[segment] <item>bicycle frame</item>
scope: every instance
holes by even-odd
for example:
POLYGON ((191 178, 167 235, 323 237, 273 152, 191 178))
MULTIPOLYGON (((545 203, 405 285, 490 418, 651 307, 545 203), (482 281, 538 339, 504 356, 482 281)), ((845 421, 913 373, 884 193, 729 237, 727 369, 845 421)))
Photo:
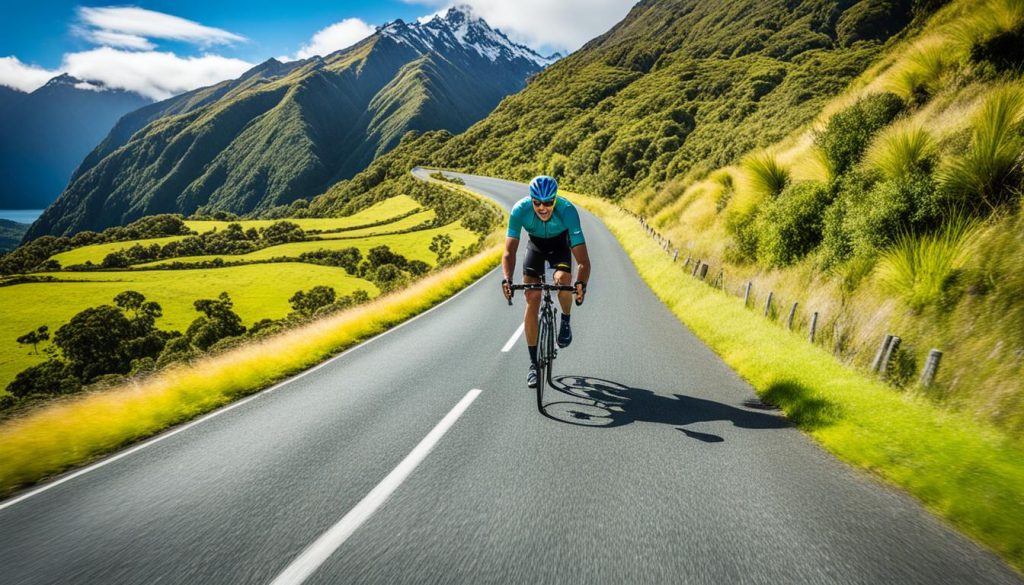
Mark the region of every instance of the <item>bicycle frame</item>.
MULTIPOLYGON (((567 285, 551 285, 544 283, 542 276, 541 283, 529 284, 510 285, 511 290, 540 290, 543 294, 538 318, 539 324, 537 364, 538 368, 537 399, 538 408, 543 414, 543 394, 545 384, 552 385, 552 366, 557 354, 554 337, 555 317, 557 311, 551 296, 551 291, 575 291, 575 287, 567 285)), ((508 304, 512 304, 511 299, 508 304)))

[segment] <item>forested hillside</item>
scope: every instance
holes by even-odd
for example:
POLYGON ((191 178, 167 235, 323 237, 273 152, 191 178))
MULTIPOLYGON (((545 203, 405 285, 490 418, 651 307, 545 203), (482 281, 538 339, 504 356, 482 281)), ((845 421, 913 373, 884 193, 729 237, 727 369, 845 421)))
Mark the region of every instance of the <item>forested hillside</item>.
POLYGON ((645 1, 638 3, 625 20, 537 77, 526 90, 503 101, 494 113, 449 143, 435 160, 437 164, 524 180, 543 171, 559 177, 570 188, 610 197, 623 197, 636 189, 682 175, 695 176, 733 160, 755 147, 768 145, 814 118, 822 107, 879 56, 884 44, 927 7, 910 1, 748 0, 724 3, 689 0, 645 1))

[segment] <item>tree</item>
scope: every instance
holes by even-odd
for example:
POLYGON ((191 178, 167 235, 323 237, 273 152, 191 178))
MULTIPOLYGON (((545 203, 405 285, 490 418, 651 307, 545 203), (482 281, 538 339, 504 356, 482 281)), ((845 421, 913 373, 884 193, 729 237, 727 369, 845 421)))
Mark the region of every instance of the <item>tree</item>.
POLYGON ((294 223, 286 221, 280 221, 274 223, 263 230, 262 235, 265 245, 271 246, 289 242, 304 241, 306 236, 304 231, 301 227, 294 223))
POLYGON ((307 317, 313 315, 316 311, 322 307, 330 305, 336 301, 336 292, 334 288, 326 286, 315 286, 307 292, 297 291, 289 300, 293 308, 293 310, 307 317))
POLYGON ((391 264, 403 269, 407 263, 406 258, 393 252, 388 246, 384 245, 373 248, 368 251, 367 258, 370 268, 376 268, 387 264, 391 264))
POLYGON ((34 353, 38 356, 38 343, 49 340, 48 326, 44 325, 37 329, 17 338, 17 343, 22 344, 32 344, 34 353))
POLYGON ((129 369, 129 361, 122 348, 122 343, 134 337, 134 329, 131 323, 121 310, 108 304, 96 307, 88 308, 73 316, 69 322, 58 329, 54 336, 54 342, 68 359, 72 370, 80 377, 83 382, 87 382, 97 376, 110 373, 127 373, 129 369))
POLYGON ((81 386, 81 382, 76 378, 66 362, 54 359, 50 359, 45 362, 36 365, 19 372, 6 389, 9 394, 20 399, 33 394, 50 395, 69 394, 77 391, 81 386))
POLYGON ((429 246, 429 250, 433 252, 437 255, 437 262, 439 265, 444 264, 450 255, 452 239, 448 234, 438 234, 433 237, 429 246))
POLYGON ((221 339, 241 335, 247 330, 242 324, 241 318, 232 310, 233 304, 227 292, 221 292, 217 299, 201 299, 194 302, 195 309, 204 314, 191 323, 185 335, 195 347, 205 350, 221 339))

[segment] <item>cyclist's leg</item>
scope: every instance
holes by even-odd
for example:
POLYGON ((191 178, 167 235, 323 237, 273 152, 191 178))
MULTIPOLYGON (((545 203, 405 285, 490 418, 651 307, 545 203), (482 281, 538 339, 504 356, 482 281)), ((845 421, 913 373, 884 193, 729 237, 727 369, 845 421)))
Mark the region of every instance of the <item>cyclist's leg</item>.
MULTIPOLYGON (((569 245, 568 232, 565 233, 564 241, 559 241, 558 246, 552 250, 548 257, 549 262, 554 270, 554 283, 561 285, 570 285, 572 274, 572 255, 569 245)), ((574 294, 569 291, 558 291, 558 298, 563 314, 569 315, 572 307, 574 294)))
MULTIPOLYGON (((524 318, 524 329, 527 345, 531 347, 536 347, 538 340, 538 319, 541 300, 541 292, 536 290, 523 291, 527 302, 524 318)), ((526 256, 523 266, 523 283, 528 284, 537 284, 541 282, 541 277, 544 272, 544 254, 531 239, 528 244, 526 256)))

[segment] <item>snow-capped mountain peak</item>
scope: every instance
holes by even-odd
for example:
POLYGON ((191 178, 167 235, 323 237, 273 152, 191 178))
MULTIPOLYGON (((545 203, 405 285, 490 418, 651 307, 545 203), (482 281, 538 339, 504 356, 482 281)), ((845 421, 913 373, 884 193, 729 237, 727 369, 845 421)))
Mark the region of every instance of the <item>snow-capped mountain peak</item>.
POLYGON ((545 58, 531 49, 512 41, 501 31, 490 27, 483 19, 477 16, 466 6, 457 6, 449 9, 443 16, 439 14, 425 23, 407 23, 399 19, 388 23, 378 29, 378 33, 398 42, 406 44, 421 52, 444 52, 459 48, 472 51, 491 62, 503 60, 514 61, 520 59, 526 60, 539 67, 545 67, 558 60, 554 56, 545 58))

